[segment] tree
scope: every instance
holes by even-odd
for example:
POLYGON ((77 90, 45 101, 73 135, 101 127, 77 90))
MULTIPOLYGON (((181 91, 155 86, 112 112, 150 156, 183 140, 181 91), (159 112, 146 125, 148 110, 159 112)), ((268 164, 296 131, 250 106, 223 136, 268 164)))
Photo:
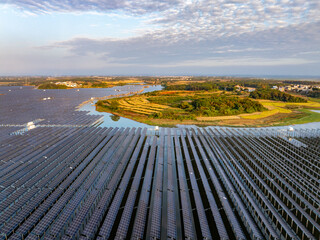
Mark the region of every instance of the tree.
POLYGON ((289 94, 282 92, 278 90, 270 89, 260 89, 250 93, 249 97, 256 99, 265 99, 278 101, 289 102, 306 102, 308 101, 302 98, 293 96, 289 94))
POLYGON ((119 106, 119 102, 115 100, 114 101, 110 101, 109 108, 112 110, 118 110, 119 106))
POLYGON ((182 102, 179 106, 180 108, 185 110, 189 110, 189 111, 193 109, 193 106, 187 102, 182 102))

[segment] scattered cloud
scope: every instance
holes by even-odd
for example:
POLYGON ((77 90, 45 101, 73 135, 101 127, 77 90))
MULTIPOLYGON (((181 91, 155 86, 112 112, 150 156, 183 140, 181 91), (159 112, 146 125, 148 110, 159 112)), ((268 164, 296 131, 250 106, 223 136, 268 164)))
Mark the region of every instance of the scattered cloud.
MULTIPOLYGON (((204 59, 217 58, 229 58, 234 57, 238 59, 242 57, 246 59, 265 58, 269 62, 270 59, 285 59, 294 58, 290 64, 305 64, 312 61, 304 60, 297 61, 296 56, 296 52, 304 52, 309 51, 311 56, 313 51, 320 50, 320 23, 311 23, 292 27, 288 27, 276 28, 259 32, 253 32, 241 34, 237 36, 223 36, 209 39, 204 37, 200 40, 194 41, 187 38, 182 34, 166 34, 159 32, 156 34, 147 34, 138 37, 123 39, 99 39, 77 38, 66 41, 54 43, 43 48, 49 49, 60 48, 66 49, 75 56, 82 56, 90 54, 96 54, 96 56, 109 62, 120 63, 125 63, 146 64, 150 63, 158 65, 163 63, 165 67, 169 64, 176 65, 182 62, 197 62, 202 63, 204 59)), ((274 65, 278 64, 278 61, 273 61, 274 65)), ((318 56, 315 51, 314 56, 318 56)))
POLYGON ((263 31, 270 29, 320 21, 320 2, 317 0, 267 0, 263 1, 259 0, 253 0, 249 1, 241 0, 217 0, 213 1, 203 0, 192 0, 188 1, 180 0, 110 0, 106 1, 94 0, 79 0, 75 1, 65 0, 5 0, 2 4, 12 5, 24 11, 30 12, 32 14, 46 14, 54 12, 75 13, 85 12, 87 13, 108 14, 108 18, 114 15, 125 17, 129 14, 140 15, 152 14, 145 21, 152 25, 159 26, 165 30, 161 33, 178 34, 196 40, 207 38, 214 38, 224 36, 232 36, 246 33, 263 31), (119 11, 125 14, 118 14, 119 11))
POLYGON ((181 2, 178 0, 152 0, 148 1, 142 0, 110 0, 106 1, 94 0, 79 0, 75 1, 65 0, 7 0, 3 3, 14 5, 22 9, 30 11, 39 13, 58 12, 93 11, 100 12, 107 12, 115 10, 121 10, 135 14, 144 14, 149 12, 160 11, 170 8, 179 4, 181 2))
MULTIPOLYGON (((110 0, 106 1, 94 0, 7 0, 1 3, 18 8, 23 12, 34 14, 67 13, 80 14, 84 13, 101 14, 107 18, 120 17, 125 20, 129 16, 137 16, 143 20, 144 26, 131 29, 135 37, 128 37, 120 39, 112 38, 74 38, 52 43, 38 48, 42 51, 50 51, 56 49, 62 49, 68 53, 68 57, 86 56, 95 57, 99 61, 110 65, 113 64, 157 67, 220 66, 247 66, 305 65, 320 63, 319 50, 320 52, 320 0, 216 0, 212 1, 206 0, 110 0)), ((87 27, 94 28, 98 25, 92 24, 87 27)), ((110 26, 109 22, 105 22, 104 26, 110 26)))
POLYGON ((260 58, 229 58, 222 57, 218 58, 203 59, 195 61, 194 60, 184 61, 171 65, 149 65, 155 67, 169 68, 182 67, 218 67, 235 66, 233 67, 242 66, 250 67, 259 66, 275 66, 294 65, 298 65, 305 64, 314 63, 313 61, 300 58, 278 58, 274 59, 260 58))

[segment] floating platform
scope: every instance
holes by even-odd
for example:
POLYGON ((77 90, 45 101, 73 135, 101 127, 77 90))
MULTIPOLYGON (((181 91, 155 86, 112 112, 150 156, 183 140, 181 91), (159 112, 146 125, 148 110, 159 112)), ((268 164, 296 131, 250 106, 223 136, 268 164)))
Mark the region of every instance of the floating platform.
POLYGON ((9 135, 16 127, 0 126, 0 239, 176 239, 320 239, 320 130, 288 132, 219 128, 183 128, 179 129, 161 128, 155 131, 140 128, 62 127, 39 127, 32 129, 21 135, 9 135))

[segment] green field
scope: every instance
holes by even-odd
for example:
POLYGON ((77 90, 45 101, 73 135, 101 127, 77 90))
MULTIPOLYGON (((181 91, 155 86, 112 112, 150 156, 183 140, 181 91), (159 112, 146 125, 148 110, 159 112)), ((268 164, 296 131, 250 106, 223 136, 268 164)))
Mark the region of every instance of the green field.
POLYGON ((302 124, 314 122, 320 122, 320 113, 313 112, 312 110, 308 109, 301 109, 297 111, 304 113, 304 116, 298 119, 293 119, 277 124, 280 125, 287 125, 302 124))

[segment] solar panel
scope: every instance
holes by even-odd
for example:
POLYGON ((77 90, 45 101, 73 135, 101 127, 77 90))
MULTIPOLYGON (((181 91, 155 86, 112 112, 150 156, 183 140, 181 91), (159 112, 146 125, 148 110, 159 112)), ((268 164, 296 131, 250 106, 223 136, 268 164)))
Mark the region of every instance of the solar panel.
MULTIPOLYGON (((205 128, 201 129, 182 128, 178 129, 161 128, 160 132, 131 128, 104 128, 89 126, 100 117, 72 111, 77 101, 68 99, 69 103, 63 103, 60 110, 52 104, 50 111, 40 102, 36 103, 38 110, 18 108, 25 114, 9 113, 7 117, 0 113, 0 238, 17 239, 91 239, 120 238, 144 239, 152 237, 158 239, 193 239, 197 237, 209 239, 219 238, 232 239, 261 239, 278 238, 317 239, 320 233, 319 218, 319 171, 320 167, 319 158, 320 131, 297 131, 294 136, 283 136, 279 132, 260 129, 205 128), (14 124, 21 125, 33 120, 38 124, 47 124, 26 132, 19 127, 7 125, 14 114, 22 119, 16 118, 14 124)), ((21 103, 11 95, 8 109, 21 103)), ((28 104, 46 93, 37 91, 28 104)), ((56 96, 63 96, 59 91, 56 96)), ((89 94, 84 93, 83 98, 89 94)))

